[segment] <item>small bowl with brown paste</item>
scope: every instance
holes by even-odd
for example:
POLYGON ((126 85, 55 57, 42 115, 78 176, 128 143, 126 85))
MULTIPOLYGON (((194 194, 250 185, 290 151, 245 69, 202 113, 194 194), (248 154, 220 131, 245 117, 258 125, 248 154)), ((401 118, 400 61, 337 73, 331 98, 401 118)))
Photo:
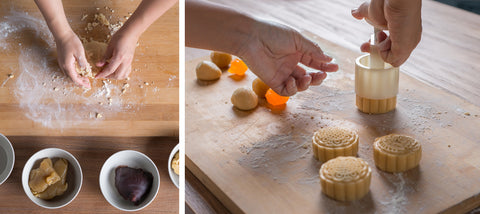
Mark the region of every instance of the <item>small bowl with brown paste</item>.
POLYGON ((137 151, 129 150, 125 150, 116 153, 108 158, 102 167, 99 178, 100 189, 105 198, 110 204, 118 209, 125 211, 138 211, 148 206, 155 198, 158 192, 160 185, 160 176, 157 168, 153 161, 146 155, 137 151))

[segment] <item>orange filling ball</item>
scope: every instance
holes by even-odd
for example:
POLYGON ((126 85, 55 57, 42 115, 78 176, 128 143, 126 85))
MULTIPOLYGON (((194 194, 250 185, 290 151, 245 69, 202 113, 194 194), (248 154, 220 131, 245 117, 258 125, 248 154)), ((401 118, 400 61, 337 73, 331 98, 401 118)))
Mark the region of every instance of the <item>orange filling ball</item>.
POLYGON ((240 75, 244 75, 245 73, 248 69, 247 65, 241 60, 237 58, 231 62, 230 67, 227 71, 233 74, 240 75))
POLYGON ((283 96, 278 95, 278 94, 271 89, 268 89, 267 93, 265 95, 266 99, 268 103, 274 106, 282 105, 286 103, 289 99, 289 97, 283 96))

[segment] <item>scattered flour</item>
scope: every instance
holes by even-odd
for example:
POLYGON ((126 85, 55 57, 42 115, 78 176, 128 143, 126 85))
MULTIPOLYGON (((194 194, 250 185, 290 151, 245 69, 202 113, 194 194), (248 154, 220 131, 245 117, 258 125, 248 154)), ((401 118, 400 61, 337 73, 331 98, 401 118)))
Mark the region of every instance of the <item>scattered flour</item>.
MULTIPOLYGON (((143 96, 121 96, 124 82, 105 80, 101 83, 97 81, 93 82, 91 90, 84 90, 73 84, 69 78, 60 69, 57 62, 54 40, 40 14, 33 16, 25 12, 11 11, 0 20, 0 51, 7 53, 18 53, 18 72, 14 68, 15 76, 10 91, 16 99, 25 116, 35 122, 49 128, 61 129, 84 123, 90 124, 121 112, 134 112, 139 109, 139 105, 131 105, 131 103, 139 103, 143 96), (98 117, 99 111, 103 117, 98 117)), ((129 84, 137 84, 134 80, 129 84)))

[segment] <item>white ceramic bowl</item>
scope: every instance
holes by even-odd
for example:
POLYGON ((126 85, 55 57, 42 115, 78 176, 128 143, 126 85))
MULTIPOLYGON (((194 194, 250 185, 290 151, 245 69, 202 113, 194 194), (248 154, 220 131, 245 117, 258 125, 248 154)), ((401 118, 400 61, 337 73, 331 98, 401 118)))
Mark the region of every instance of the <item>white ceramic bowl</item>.
POLYGON ((172 162, 175 154, 178 152, 179 152, 179 144, 177 144, 171 152, 169 158, 168 164, 169 174, 170 178, 177 188, 179 188, 179 175, 176 174, 171 166, 172 166, 172 162))
POLYGON ((102 167, 99 178, 99 183, 101 191, 106 200, 113 206, 120 210, 127 211, 135 211, 143 209, 151 203, 155 198, 158 192, 160 185, 160 176, 157 168, 153 161, 145 155, 137 151, 129 150, 124 150, 114 154, 108 158, 102 167), (115 185, 115 169, 119 166, 127 166, 133 168, 140 168, 151 173, 153 176, 152 188, 143 202, 137 206, 125 199, 119 194, 115 185))
POLYGON ((15 155, 13 147, 9 140, 2 134, 0 134, 0 185, 7 180, 13 169, 15 160, 15 155))
POLYGON ((50 209, 55 209, 63 207, 73 201, 78 194, 81 188, 83 180, 83 176, 81 167, 77 160, 73 155, 66 151, 61 149, 55 148, 48 148, 39 151, 32 156, 26 163, 23 170, 22 175, 22 182, 23 188, 27 196, 36 204, 42 207, 50 209), (28 186, 30 171, 33 169, 38 168, 40 163, 44 158, 50 158, 53 162, 57 158, 63 158, 67 160, 69 164, 68 166, 66 183, 68 183, 68 187, 65 193, 50 200, 46 200, 35 197, 31 191, 29 185, 28 186))

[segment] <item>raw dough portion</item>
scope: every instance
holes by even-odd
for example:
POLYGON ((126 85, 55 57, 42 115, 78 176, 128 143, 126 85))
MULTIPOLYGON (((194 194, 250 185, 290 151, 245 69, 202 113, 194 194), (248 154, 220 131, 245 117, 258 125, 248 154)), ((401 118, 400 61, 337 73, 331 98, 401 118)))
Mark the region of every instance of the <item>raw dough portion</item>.
POLYGON ((327 127, 319 130, 314 133, 312 140, 312 147, 315 158, 323 162, 330 160, 339 156, 356 156, 358 151, 358 141, 359 137, 356 131, 345 128, 339 127, 327 127))
POLYGON ((232 57, 230 54, 216 51, 215 51, 210 54, 211 61, 215 64, 220 68, 224 68, 229 66, 232 59, 232 57))
POLYGON ((36 197, 47 200, 54 198, 55 196, 59 196, 63 194, 67 189, 68 187, 68 183, 66 183, 66 176, 68 169, 68 161, 65 159, 61 158, 55 162, 53 167, 59 176, 60 176, 61 180, 48 187, 46 190, 40 193, 34 194, 36 197))
POLYGON ((373 145, 374 151, 374 159, 376 166, 380 169, 384 171, 391 172, 402 172, 413 168, 418 166, 421 158, 422 150, 421 145, 418 141, 413 138, 409 136, 395 134, 391 134, 376 139, 373 145))
POLYGON ((176 152, 176 153, 173 158, 172 163, 171 162, 172 166, 170 167, 172 167, 175 173, 175 174, 179 175, 179 152, 176 152))
POLYGON ((246 87, 242 87, 235 90, 231 98, 231 101, 234 106, 238 109, 243 110, 249 110, 253 109, 257 106, 258 102, 258 98, 254 91, 246 87))
POLYGON ((58 175, 53 167, 52 162, 50 158, 44 158, 40 164, 39 168, 31 170, 29 177, 29 186, 33 194, 36 194, 44 191, 51 185, 61 180, 61 177, 58 175))
POLYGON ((323 164, 320 169, 320 180, 322 191, 323 193, 332 198, 341 201, 351 201, 360 199, 368 193, 371 180, 371 169, 367 162, 366 162, 360 158, 354 157, 345 157, 341 156, 330 160, 323 164))
POLYGON ((103 69, 98 67, 95 64, 103 58, 106 52, 108 45, 107 43, 95 41, 93 39, 92 41, 86 43, 84 46, 86 52, 86 56, 87 60, 92 66, 92 73, 94 77, 98 73, 103 69))
POLYGON ((211 80, 215 80, 220 78, 222 73, 220 69, 217 65, 212 62, 208 61, 203 61, 199 63, 196 68, 196 73, 197 79, 203 80, 207 80, 207 81, 211 80))
POLYGON ((265 95, 270 87, 263 82, 263 81, 258 78, 256 78, 252 83, 252 87, 253 91, 257 94, 258 97, 263 98, 265 97, 265 95))

